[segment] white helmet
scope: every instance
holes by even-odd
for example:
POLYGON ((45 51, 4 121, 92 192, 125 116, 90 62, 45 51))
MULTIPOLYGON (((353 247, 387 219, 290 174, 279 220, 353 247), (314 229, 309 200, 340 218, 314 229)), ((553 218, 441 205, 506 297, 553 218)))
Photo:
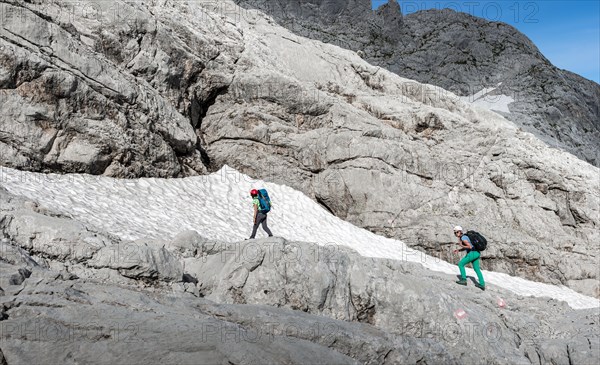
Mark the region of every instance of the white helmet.
POLYGON ((461 231, 462 233, 463 229, 461 226, 455 226, 454 228, 454 232, 461 231))

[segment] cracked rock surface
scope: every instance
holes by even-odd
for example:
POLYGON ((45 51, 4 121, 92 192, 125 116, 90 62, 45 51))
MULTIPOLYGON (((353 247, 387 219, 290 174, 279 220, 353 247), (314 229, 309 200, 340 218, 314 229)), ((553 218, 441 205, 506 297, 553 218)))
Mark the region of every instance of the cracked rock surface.
POLYGON ((600 329, 597 309, 572 310, 565 303, 543 298, 524 298, 491 286, 485 293, 471 286, 458 288, 447 275, 432 272, 412 263, 363 257, 348 249, 316 253, 314 245, 277 238, 232 243, 212 242, 191 231, 182 232, 171 241, 117 242, 110 234, 40 209, 35 204, 3 192, 0 199, 3 217, 10 217, 18 211, 57 219, 56 226, 79 227, 65 230, 59 240, 72 248, 54 253, 43 243, 24 244, 30 232, 10 229, 12 223, 3 220, 0 256, 0 357, 6 364, 69 363, 92 362, 102 364, 191 363, 238 364, 305 364, 309 363, 364 364, 428 363, 433 364, 485 363, 543 364, 548 363, 591 363, 600 358, 600 329), (84 237, 95 237, 106 244, 88 256, 79 253, 88 249, 84 237), (115 247, 111 260, 89 264, 101 251, 115 247), (137 270, 125 265, 133 255, 137 270), (160 247, 163 254, 145 254, 160 247), (498 308, 497 301, 501 296, 506 304, 498 308), (178 267, 164 271, 169 264, 178 267), (466 314, 457 316, 459 309, 466 314))

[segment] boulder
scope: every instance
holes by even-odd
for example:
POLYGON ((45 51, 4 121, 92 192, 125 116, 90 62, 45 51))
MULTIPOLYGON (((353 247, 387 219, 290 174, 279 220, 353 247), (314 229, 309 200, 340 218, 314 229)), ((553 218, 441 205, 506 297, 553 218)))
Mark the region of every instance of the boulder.
POLYGON ((202 247, 203 243, 207 242, 207 239, 203 237, 197 232, 192 230, 183 231, 176 235, 170 243, 170 247, 174 248, 185 256, 195 256, 202 247))
POLYGON ((182 281, 183 270, 177 258, 164 248, 156 248, 142 244, 128 243, 122 243, 105 247, 101 249, 95 254, 93 258, 87 261, 87 266, 95 268, 107 268, 118 270, 120 274, 126 277, 141 280, 182 281))

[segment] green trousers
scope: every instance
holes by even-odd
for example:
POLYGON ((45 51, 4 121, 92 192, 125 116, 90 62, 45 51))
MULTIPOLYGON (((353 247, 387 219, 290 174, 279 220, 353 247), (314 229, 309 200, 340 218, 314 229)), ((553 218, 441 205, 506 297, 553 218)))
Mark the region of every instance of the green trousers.
POLYGON ((480 269, 480 253, 476 251, 470 251, 464 258, 459 261, 458 265, 461 275, 461 279, 466 280, 466 276, 465 265, 472 263, 472 266, 477 275, 478 279, 480 285, 485 286, 484 278, 480 269))

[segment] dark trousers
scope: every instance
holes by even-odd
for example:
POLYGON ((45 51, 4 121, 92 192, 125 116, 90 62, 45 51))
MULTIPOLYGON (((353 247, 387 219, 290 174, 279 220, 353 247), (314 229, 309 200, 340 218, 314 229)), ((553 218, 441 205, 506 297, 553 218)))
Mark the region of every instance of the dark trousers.
POLYGON ((254 239, 256 235, 258 227, 262 224, 262 226, 263 230, 267 233, 269 237, 273 236, 271 231, 270 230, 267 225, 267 214, 258 212, 256 217, 256 221, 253 227, 253 230, 250 239, 254 239))

